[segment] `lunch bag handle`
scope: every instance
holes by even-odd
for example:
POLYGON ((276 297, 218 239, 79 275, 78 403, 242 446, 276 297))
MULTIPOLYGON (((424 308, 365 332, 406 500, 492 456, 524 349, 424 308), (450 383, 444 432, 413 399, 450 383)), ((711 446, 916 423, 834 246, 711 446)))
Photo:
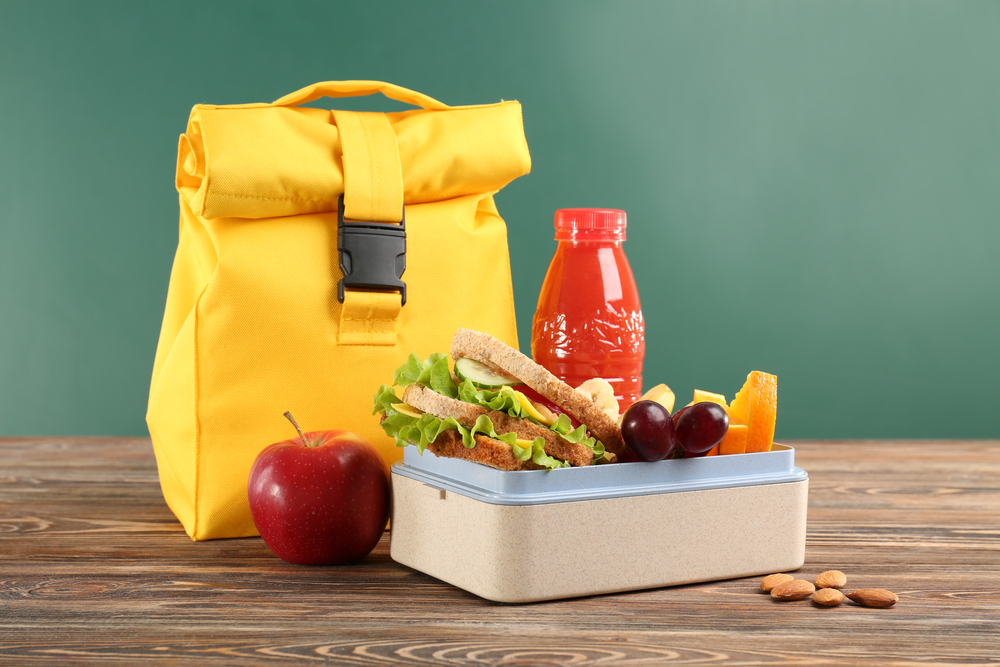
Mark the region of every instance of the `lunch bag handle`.
MULTIPOLYGON (((344 171, 344 194, 339 205, 338 246, 345 276, 338 286, 338 299, 342 305, 338 333, 338 345, 396 345, 399 320, 406 298, 405 283, 399 279, 405 269, 405 224, 402 173, 396 136, 385 113, 333 110, 332 115, 340 133, 344 171), (367 261, 385 265, 390 272, 377 282, 399 284, 400 292, 372 291, 368 289, 346 289, 347 274, 365 270, 367 261), (374 254, 368 257, 358 256, 349 249, 349 241, 356 237, 365 241, 374 254), (348 219, 362 222, 346 223, 348 219), (351 259, 345 265, 345 255, 351 259), (394 270, 395 280, 389 280, 394 270)), ((324 97, 337 98, 369 95, 380 92, 388 98, 432 110, 445 110, 451 108, 428 96, 393 84, 376 81, 328 81, 313 84, 276 100, 273 106, 296 106, 324 97)))
POLYGON ((445 110, 451 107, 424 94, 386 82, 362 80, 353 80, 349 81, 330 81, 316 83, 284 96, 273 102, 273 106, 295 106, 307 103, 323 97, 335 98, 365 96, 381 92, 384 96, 397 101, 432 110, 445 110))

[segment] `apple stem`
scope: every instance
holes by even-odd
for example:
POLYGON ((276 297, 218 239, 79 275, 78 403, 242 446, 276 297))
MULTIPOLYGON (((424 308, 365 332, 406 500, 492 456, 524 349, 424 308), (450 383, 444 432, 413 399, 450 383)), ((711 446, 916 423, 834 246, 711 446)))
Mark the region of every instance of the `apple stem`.
POLYGON ((303 433, 301 429, 289 411, 285 411, 284 415, 292 424, 294 426, 300 437, 304 446, 308 447, 310 446, 303 433))

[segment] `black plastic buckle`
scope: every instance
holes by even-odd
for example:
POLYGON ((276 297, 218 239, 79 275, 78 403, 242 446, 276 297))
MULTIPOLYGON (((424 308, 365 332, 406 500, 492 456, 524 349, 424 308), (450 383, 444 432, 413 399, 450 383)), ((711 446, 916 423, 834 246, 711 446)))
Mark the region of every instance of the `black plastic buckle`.
POLYGON ((405 205, 400 224, 367 222, 344 222, 344 195, 340 194, 338 206, 338 238, 339 264, 344 276, 338 283, 338 301, 343 304, 345 296, 345 287, 367 290, 392 290, 401 292, 402 306, 406 304, 406 285, 401 279, 406 267, 405 205))

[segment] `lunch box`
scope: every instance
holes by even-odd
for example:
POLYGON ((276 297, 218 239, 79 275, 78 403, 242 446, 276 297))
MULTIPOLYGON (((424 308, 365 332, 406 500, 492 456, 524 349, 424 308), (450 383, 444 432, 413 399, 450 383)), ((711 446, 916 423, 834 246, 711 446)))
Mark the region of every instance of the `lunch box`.
POLYGON ((775 444, 770 452, 534 471, 502 471, 465 460, 437 457, 407 445, 402 462, 391 467, 392 495, 390 554, 395 561, 487 599, 500 602, 519 603, 592 595, 767 574, 798 569, 804 562, 808 483, 808 474, 794 465, 794 448, 775 444))

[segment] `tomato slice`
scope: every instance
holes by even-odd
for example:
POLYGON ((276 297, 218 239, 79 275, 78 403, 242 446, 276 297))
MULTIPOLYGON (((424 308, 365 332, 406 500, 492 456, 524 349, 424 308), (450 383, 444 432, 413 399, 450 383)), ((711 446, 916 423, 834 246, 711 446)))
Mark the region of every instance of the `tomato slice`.
POLYGON ((530 400, 548 409, 556 415, 566 414, 570 421, 573 429, 576 429, 580 424, 573 416, 567 413, 558 406, 544 397, 527 385, 518 385, 517 390, 524 394, 530 400))

